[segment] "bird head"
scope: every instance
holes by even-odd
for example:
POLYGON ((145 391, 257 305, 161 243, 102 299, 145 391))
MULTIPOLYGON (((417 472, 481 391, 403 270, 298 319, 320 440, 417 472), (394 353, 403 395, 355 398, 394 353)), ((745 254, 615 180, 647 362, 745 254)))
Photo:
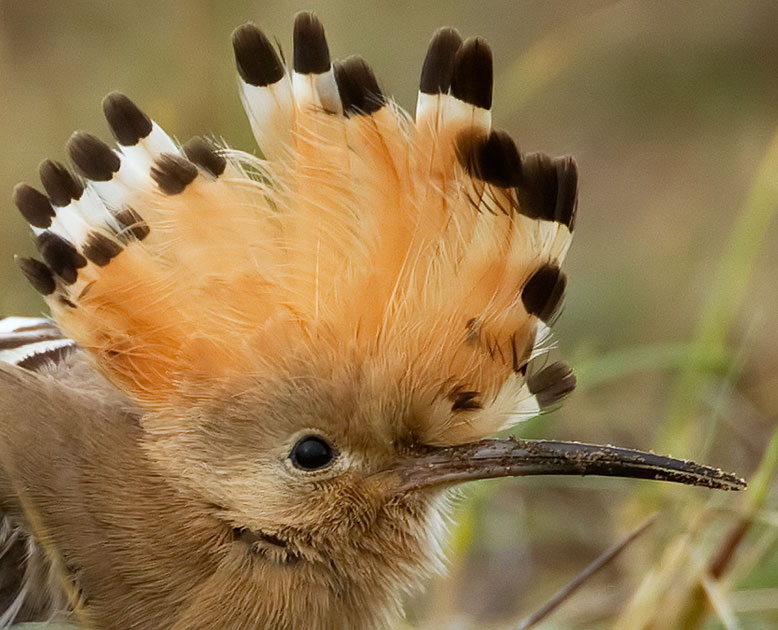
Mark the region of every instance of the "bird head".
POLYGON ((112 149, 93 136, 79 132, 71 138, 68 151, 86 186, 58 163, 45 162, 40 173, 47 196, 23 184, 15 192, 17 203, 34 228, 43 260, 22 259, 21 269, 46 298, 58 325, 87 351, 102 374, 142 409, 143 450, 161 473, 186 496, 204 504, 255 564, 281 571, 293 567, 327 590, 345 582, 369 584, 388 601, 437 565, 448 490, 467 480, 530 474, 602 474, 657 478, 735 488, 739 481, 709 469, 643 453, 574 443, 496 440, 489 437, 558 404, 576 383, 565 363, 548 361, 549 328, 563 296, 567 278, 561 268, 576 222, 578 173, 573 158, 521 152, 507 133, 491 128, 492 58, 486 42, 444 28, 434 36, 423 64, 415 119, 385 97, 368 65, 358 57, 332 64, 322 24, 308 12, 295 20, 293 69, 289 72, 269 39, 252 23, 236 29, 233 37, 242 99, 262 154, 260 158, 199 138, 180 147, 126 96, 110 94, 103 109, 120 147, 112 149))

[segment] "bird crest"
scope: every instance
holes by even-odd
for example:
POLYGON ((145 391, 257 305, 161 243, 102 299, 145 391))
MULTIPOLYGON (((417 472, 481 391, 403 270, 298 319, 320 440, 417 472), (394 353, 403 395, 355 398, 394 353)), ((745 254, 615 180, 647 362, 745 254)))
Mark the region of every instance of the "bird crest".
POLYGON ((114 92, 103 101, 105 116, 118 145, 113 149, 91 134, 75 132, 67 147, 78 176, 59 163, 45 160, 39 173, 45 194, 23 183, 15 188, 15 201, 33 229, 42 260, 19 259, 24 274, 46 298, 57 325, 88 352, 106 377, 145 408, 158 411, 196 404, 203 392, 226 389, 241 375, 275 374, 293 358, 322 366, 358 366, 424 395, 435 409, 424 430, 426 443, 455 444, 483 437, 557 402, 575 386, 571 371, 562 362, 536 367, 533 361, 548 349, 548 325, 560 305, 566 282, 561 266, 570 243, 576 215, 577 172, 574 160, 520 152, 508 134, 491 126, 492 60, 489 46, 478 37, 463 40, 454 29, 440 29, 433 38, 423 65, 415 117, 410 117, 383 93, 370 67, 358 56, 332 63, 321 23, 311 13, 300 13, 295 20, 293 67, 289 70, 268 38, 252 23, 238 28, 233 36, 242 99, 262 157, 234 150, 212 140, 198 137, 180 146, 126 96, 114 92))

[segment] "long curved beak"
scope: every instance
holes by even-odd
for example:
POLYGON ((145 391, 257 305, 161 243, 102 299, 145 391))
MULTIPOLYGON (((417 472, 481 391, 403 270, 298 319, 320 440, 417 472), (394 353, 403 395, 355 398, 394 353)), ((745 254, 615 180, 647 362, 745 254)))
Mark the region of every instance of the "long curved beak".
POLYGON ((561 441, 502 439, 491 439, 452 447, 431 447, 399 461, 390 471, 397 479, 400 491, 447 485, 472 480, 502 477, 534 475, 591 475, 662 480, 723 490, 740 490, 746 487, 746 481, 732 474, 687 460, 681 460, 641 451, 610 446, 561 441))

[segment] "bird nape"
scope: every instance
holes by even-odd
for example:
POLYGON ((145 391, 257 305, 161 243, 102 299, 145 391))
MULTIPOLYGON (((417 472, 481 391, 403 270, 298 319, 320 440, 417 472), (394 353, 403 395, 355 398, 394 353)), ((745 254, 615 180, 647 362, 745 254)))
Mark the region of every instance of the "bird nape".
POLYGON ((41 259, 17 261, 34 288, 44 295, 54 321, 12 318, 0 321, 0 549, 0 587, 0 624, 65 615, 93 629, 365 629, 389 627, 406 593, 419 589, 430 572, 439 568, 447 498, 453 485, 473 479, 542 474, 591 474, 658 479, 722 489, 741 489, 742 480, 705 466, 637 451, 569 442, 488 439, 497 432, 558 404, 576 382, 565 363, 544 361, 552 321, 567 283, 561 267, 576 221, 577 169, 573 158, 520 152, 508 133, 491 128, 492 58, 486 42, 444 28, 435 33, 423 64, 415 119, 384 95, 370 67, 358 56, 332 63, 321 23, 309 12, 295 18, 293 67, 289 70, 268 38, 252 23, 233 34, 241 94, 261 158, 200 137, 179 146, 126 96, 112 92, 102 105, 118 148, 80 131, 67 144, 75 171, 47 159, 40 168, 43 191, 18 184, 13 198, 32 228, 41 259))

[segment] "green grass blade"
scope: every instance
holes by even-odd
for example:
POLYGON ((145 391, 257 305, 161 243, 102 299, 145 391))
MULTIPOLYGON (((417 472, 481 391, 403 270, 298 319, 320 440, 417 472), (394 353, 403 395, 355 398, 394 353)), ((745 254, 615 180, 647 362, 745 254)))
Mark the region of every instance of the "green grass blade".
POLYGON ((680 373, 657 447, 661 451, 671 450, 678 453, 693 455, 696 437, 706 433, 711 427, 698 427, 697 422, 701 398, 714 373, 708 358, 712 354, 726 354, 729 331, 748 294, 751 276, 768 233, 768 229, 778 209, 778 133, 775 133, 752 184, 747 200, 741 210, 730 241, 715 273, 713 284, 694 339, 680 373))

